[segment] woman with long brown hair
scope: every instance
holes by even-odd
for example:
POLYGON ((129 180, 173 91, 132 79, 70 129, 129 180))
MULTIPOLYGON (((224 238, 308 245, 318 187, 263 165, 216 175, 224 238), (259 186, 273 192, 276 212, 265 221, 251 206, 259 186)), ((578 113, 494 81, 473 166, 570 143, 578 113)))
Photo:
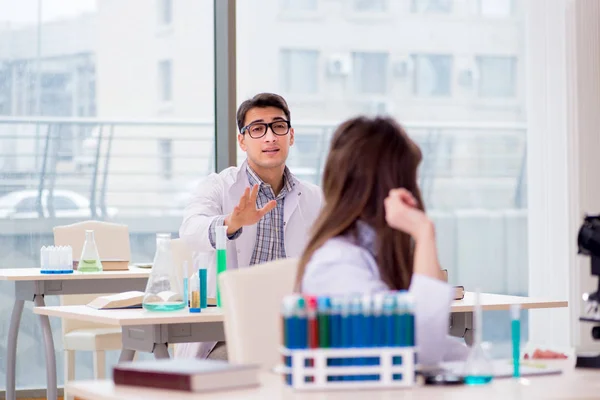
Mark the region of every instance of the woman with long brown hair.
POLYGON ((389 118, 372 118, 358 117, 342 123, 333 135, 323 177, 324 206, 313 227, 311 237, 300 260, 296 285, 299 292, 315 295, 369 293, 391 290, 409 290, 415 298, 416 333, 420 364, 429 364, 444 360, 465 358, 467 354, 467 346, 447 336, 450 308, 453 296, 453 288, 443 281, 437 254, 434 225, 426 215, 417 182, 417 171, 421 158, 420 148, 408 136, 399 124, 389 118))

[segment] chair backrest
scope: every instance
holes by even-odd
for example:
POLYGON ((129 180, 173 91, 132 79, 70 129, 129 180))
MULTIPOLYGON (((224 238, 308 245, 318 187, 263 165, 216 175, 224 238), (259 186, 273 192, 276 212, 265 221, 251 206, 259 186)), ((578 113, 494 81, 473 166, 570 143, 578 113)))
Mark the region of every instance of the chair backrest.
POLYGON ((225 271, 219 277, 222 306, 224 314, 224 325, 229 362, 241 364, 247 363, 258 364, 267 369, 277 364, 281 359, 278 349, 281 344, 282 330, 280 315, 281 304, 283 297, 293 292, 298 260, 294 259, 283 259, 247 268, 225 271))
POLYGON ((60 246, 70 245, 73 250, 73 260, 78 261, 82 251, 85 240, 85 230, 93 230, 96 244, 101 261, 105 270, 118 269, 127 269, 131 257, 130 246, 129 233, 127 225, 97 221, 84 221, 79 223, 63 226, 58 226, 53 229, 55 245, 60 246))
MULTIPOLYGON (((99 221, 86 221, 70 225, 54 227, 54 245, 70 245, 73 250, 73 258, 78 259, 82 250, 85 239, 85 230, 94 230, 95 239, 101 259, 129 259, 130 253, 128 227, 124 225, 99 221)), ((62 330, 64 334, 76 329, 91 328, 103 328, 110 326, 91 322, 67 319, 62 319, 62 330)), ((82 295, 68 295, 60 296, 60 301, 61 305, 83 305, 104 294, 84 294, 82 295)))

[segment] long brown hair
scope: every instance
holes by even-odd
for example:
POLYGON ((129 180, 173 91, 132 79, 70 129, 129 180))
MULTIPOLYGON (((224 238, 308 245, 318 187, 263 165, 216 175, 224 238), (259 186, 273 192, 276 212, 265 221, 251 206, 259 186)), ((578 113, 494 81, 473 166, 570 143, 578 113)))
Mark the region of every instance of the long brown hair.
POLYGON ((343 235, 353 235, 357 237, 357 220, 363 221, 373 228, 376 233, 376 260, 382 280, 393 290, 407 289, 410 284, 413 268, 413 246, 409 235, 389 227, 385 219, 384 199, 388 196, 390 190, 401 187, 410 191, 418 202, 419 208, 424 209, 420 192, 417 183, 417 171, 421 158, 421 150, 408 136, 402 127, 391 118, 380 117, 374 118, 358 117, 342 123, 334 133, 324 171, 322 185, 324 196, 324 206, 312 229, 311 237, 303 254, 300 259, 296 282, 296 289, 301 291, 301 283, 307 264, 315 252, 329 239, 343 235))

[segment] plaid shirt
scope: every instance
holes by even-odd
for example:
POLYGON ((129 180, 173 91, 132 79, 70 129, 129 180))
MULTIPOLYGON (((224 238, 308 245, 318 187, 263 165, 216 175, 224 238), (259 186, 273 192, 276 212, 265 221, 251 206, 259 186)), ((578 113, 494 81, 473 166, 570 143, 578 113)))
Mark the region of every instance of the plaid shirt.
MULTIPOLYGON (((265 206, 270 200, 277 200, 277 206, 257 222, 257 233, 256 240, 252 256, 250 260, 250 265, 258 264, 286 257, 284 241, 284 205, 285 197, 292 189, 295 185, 293 177, 287 166, 284 171, 284 185, 280 192, 276 197, 271 186, 262 181, 248 165, 246 171, 250 186, 259 185, 256 207, 261 208, 265 206)), ((222 226, 225 216, 214 219, 209 228, 209 239, 213 248, 216 246, 216 226, 222 226)), ((242 232, 243 227, 228 238, 233 240, 240 236, 242 232)))

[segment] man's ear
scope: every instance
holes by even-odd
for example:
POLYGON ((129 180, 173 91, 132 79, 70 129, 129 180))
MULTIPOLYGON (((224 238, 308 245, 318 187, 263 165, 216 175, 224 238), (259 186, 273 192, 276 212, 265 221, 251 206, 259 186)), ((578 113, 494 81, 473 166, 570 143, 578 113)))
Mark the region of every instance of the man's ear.
POLYGON ((238 134, 237 137, 240 148, 245 152, 247 151, 247 148, 245 142, 245 135, 241 134, 238 134))
POLYGON ((290 128, 290 133, 289 131, 290 139, 290 145, 291 147, 294 143, 294 141, 295 133, 293 128, 290 128))

